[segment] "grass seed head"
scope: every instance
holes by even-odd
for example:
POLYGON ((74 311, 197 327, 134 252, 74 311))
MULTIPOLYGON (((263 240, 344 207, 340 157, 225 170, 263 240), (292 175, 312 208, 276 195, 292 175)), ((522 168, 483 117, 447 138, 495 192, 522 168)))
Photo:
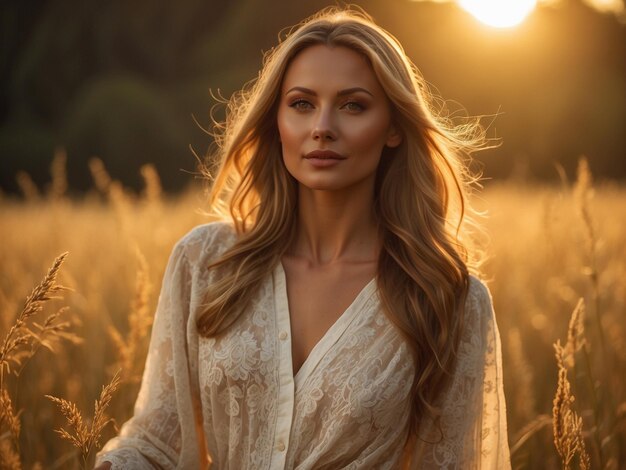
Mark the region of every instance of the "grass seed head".
POLYGON ((14 449, 12 443, 8 439, 4 438, 5 439, 0 438, 0 470, 21 470, 22 468, 20 457, 14 449))

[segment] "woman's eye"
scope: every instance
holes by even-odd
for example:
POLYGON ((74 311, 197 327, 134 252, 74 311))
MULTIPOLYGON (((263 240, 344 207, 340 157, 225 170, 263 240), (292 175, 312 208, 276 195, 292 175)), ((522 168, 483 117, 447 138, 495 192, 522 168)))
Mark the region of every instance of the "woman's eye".
POLYGON ((311 103, 307 101, 302 99, 298 99, 290 103, 289 106, 297 110, 302 111, 307 110, 312 108, 312 104, 311 103))
POLYGON ((345 109, 351 112, 359 112, 364 111, 365 107, 359 103, 355 102, 349 102, 344 105, 345 109))

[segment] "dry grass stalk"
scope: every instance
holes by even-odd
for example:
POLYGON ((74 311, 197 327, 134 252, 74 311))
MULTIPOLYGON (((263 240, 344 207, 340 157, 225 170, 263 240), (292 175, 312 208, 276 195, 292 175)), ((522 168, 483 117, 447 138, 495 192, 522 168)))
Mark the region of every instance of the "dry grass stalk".
POLYGON ((119 181, 116 180, 111 182, 108 195, 111 202, 116 210, 116 211, 125 210, 129 208, 130 204, 129 198, 126 193, 122 185, 119 181))
POLYGON ((58 298, 55 294, 67 289, 57 284, 56 280, 60 269, 68 253, 64 253, 57 257, 40 284, 36 286, 26 300, 24 305, 15 322, 8 331, 0 348, 0 431, 7 430, 13 441, 2 438, 2 453, 3 461, 9 462, 11 466, 5 468, 19 468, 14 465, 15 460, 20 464, 19 453, 19 440, 21 425, 19 417, 20 412, 15 412, 12 399, 6 388, 5 373, 19 376, 26 361, 34 355, 40 346, 52 349, 58 340, 63 339, 77 341, 77 337, 66 330, 70 327, 69 322, 59 322, 59 317, 67 308, 62 308, 58 311, 48 316, 42 326, 31 319, 42 311, 45 303, 51 299, 58 298))
POLYGON ((21 470, 22 468, 21 461, 19 455, 15 451, 9 441, 5 439, 0 439, 0 470, 21 470))
POLYGON ((604 330, 601 319, 600 304, 600 297, 599 274, 597 263, 597 239, 595 227, 589 206, 590 202, 594 195, 592 175, 586 157, 583 156, 579 159, 577 173, 577 179, 575 187, 575 196, 577 207, 581 217, 585 231, 587 250, 588 265, 584 269, 585 274, 587 274, 591 282, 595 312, 596 325, 598 330, 600 346, 603 352, 605 363, 608 363, 609 358, 606 346, 606 340, 604 330))
POLYGON ((591 367, 591 361, 587 346, 585 335, 585 303, 583 298, 579 298, 578 302, 571 315, 567 335, 567 340, 566 344, 563 348, 563 354, 562 358, 563 364, 566 368, 573 370, 575 378, 579 377, 578 372, 580 369, 577 364, 576 359, 578 353, 582 352, 584 376, 587 384, 592 403, 593 417, 595 425, 594 431, 592 435, 595 441, 595 445, 602 459, 601 443, 598 431, 602 421, 600 414, 600 404, 595 387, 595 382, 591 367))
POLYGON ((112 179, 105 167, 103 162, 98 158, 92 158, 89 162, 89 170, 96 186, 101 193, 106 196, 109 201, 113 206, 118 216, 122 219, 122 223, 126 222, 130 205, 129 197, 126 194, 120 182, 112 179))
POLYGON ((592 218, 589 206, 594 194, 592 174, 587 160, 584 156, 579 159, 577 171, 577 178, 574 189, 574 197, 576 202, 576 206, 583 222, 587 247, 587 253, 589 260, 589 266, 585 268, 585 272, 589 275, 596 288, 598 274, 595 263, 596 241, 595 227, 592 218))
POLYGON ((40 198, 39 190, 29 174, 23 171, 19 171, 16 176, 16 180, 21 191, 23 195, 28 202, 34 202, 39 200, 40 198))
POLYGON ((132 226, 131 210, 132 208, 130 199, 120 182, 115 180, 110 183, 108 197, 110 202, 114 209, 115 215, 121 230, 123 234, 127 237, 129 236, 130 227, 132 226))
MULTIPOLYGON (((26 359, 32 356, 32 346, 40 340, 41 336, 29 329, 27 322, 30 318, 42 311, 44 303, 52 299, 59 298, 55 294, 68 289, 56 283, 56 279, 61 266, 68 254, 67 252, 58 256, 40 284, 36 286, 27 298, 23 308, 12 327, 7 334, 0 348, 0 388, 2 388, 4 373, 16 372, 15 367, 20 365, 26 359)), ((46 334, 55 332, 51 326, 46 330, 46 334)), ((54 315, 50 321, 52 325, 59 315, 54 315)))
POLYGON ((101 160, 97 158, 92 158, 89 162, 89 167, 96 186, 100 193, 106 196, 108 200, 112 205, 121 227, 125 232, 128 229, 130 216, 130 201, 122 185, 119 181, 113 180, 110 176, 101 160))
POLYGON ((100 439, 102 430, 113 420, 106 416, 106 410, 109 406, 115 392, 118 389, 121 382, 121 371, 117 371, 110 383, 103 387, 102 391, 99 398, 95 403, 94 410, 94 416, 91 428, 91 440, 96 446, 100 446, 100 439))
POLYGON ((514 409, 519 413, 524 421, 530 421, 535 414, 535 400, 532 392, 533 388, 533 373, 531 365, 528 362, 524 353, 522 343, 522 336, 518 328, 513 328, 509 331, 508 338, 508 349, 512 365, 512 369, 516 371, 515 378, 516 386, 516 391, 514 399, 516 405, 514 409))
POLYGON ((59 200, 65 195, 68 188, 66 167, 67 157, 66 151, 62 148, 56 148, 53 159, 51 164, 50 171, 52 178, 52 180, 48 194, 51 200, 59 200))
POLYGON ((51 351, 54 351, 54 347, 62 340, 68 341, 74 344, 82 343, 82 339, 73 333, 69 333, 69 328, 73 325, 68 321, 58 321, 60 316, 69 308, 64 306, 56 312, 49 315, 43 324, 39 324, 34 321, 32 326, 35 331, 31 330, 31 334, 35 336, 37 340, 37 344, 43 346, 51 351))
POLYGON ((607 339, 603 318, 601 296, 606 294, 600 290, 600 274, 598 258, 598 238, 590 207, 590 202, 594 196, 593 179, 587 159, 583 156, 579 159, 575 195, 579 214, 582 220, 585 232, 587 265, 583 270, 590 280, 591 288, 594 324, 598 335, 597 342, 601 355, 599 371, 593 370, 594 375, 600 375, 600 383, 605 384, 600 393, 595 391, 595 382, 592 377, 592 367, 587 348, 583 345, 584 357, 586 361, 588 379, 592 393, 595 424, 594 437, 599 454, 601 467, 610 466, 620 452, 615 444, 617 436, 614 432, 615 424, 615 411, 617 407, 617 402, 613 397, 615 381, 611 379, 611 374, 609 367, 617 366, 612 351, 608 348, 612 345, 607 339))
POLYGON ((577 303, 576 307, 574 309, 569 323, 567 335, 567 341, 564 350, 564 356, 563 360, 566 367, 571 368, 575 367, 575 357, 578 352, 584 348, 586 344, 584 327, 585 315, 585 306, 584 299, 580 298, 577 303))
POLYGON ((593 193, 592 184, 593 186, 593 177, 589 165, 588 160, 584 155, 579 158, 577 169, 577 179, 575 183, 575 194, 578 199, 585 204, 592 197, 593 193))
POLYGON ((58 405, 69 426, 73 429, 74 434, 71 434, 64 429, 54 430, 57 432, 65 439, 69 441, 83 453, 87 452, 87 443, 89 436, 89 429, 83 419, 82 415, 75 404, 63 399, 48 395, 45 396, 58 405))
POLYGON ((93 157, 95 158, 90 159, 88 164, 93 179, 96 187, 102 194, 108 196, 109 190, 112 180, 103 163, 101 159, 93 157))
POLYGON ((10 433, 14 441, 17 441, 19 437, 21 429, 21 424, 19 418, 19 414, 15 413, 14 410, 11 398, 6 390, 2 389, 0 392, 0 431, 6 428, 10 433))
POLYGON ((125 338, 121 334, 115 327, 109 326, 109 333, 116 347, 118 357, 117 366, 123 370, 123 381, 132 383, 140 381, 144 361, 142 355, 145 351, 144 347, 153 319, 149 309, 149 300, 152 288, 149 278, 148 264, 142 253, 137 249, 136 253, 139 266, 136 282, 135 295, 131 305, 131 311, 129 317, 129 326, 128 333, 125 338))
POLYGON ((549 426, 553 423, 552 416, 545 414, 541 414, 524 426, 516 435, 512 440, 513 444, 510 448, 511 455, 514 456, 530 438, 544 428, 549 426))
POLYGON ((564 360, 565 351, 558 340, 554 346, 558 369, 558 384, 553 403, 553 422, 554 444, 561 459, 564 470, 570 470, 576 458, 578 458, 579 468, 586 470, 590 469, 590 459, 583 436, 583 420, 573 408, 575 398, 571 391, 571 387, 567 375, 567 370, 564 360))
POLYGON ((115 392, 119 387, 121 378, 119 370, 114 376, 109 384, 103 387, 99 398, 95 401, 94 410, 94 414, 89 426, 75 404, 67 400, 48 395, 46 397, 57 404, 72 431, 68 431, 62 428, 54 430, 62 437, 67 440, 80 451, 84 467, 86 466, 92 452, 96 448, 100 446, 100 442, 101 434, 104 429, 112 420, 106 414, 106 410, 110 403, 115 392))
POLYGON ((161 181, 157 171, 153 164, 145 164, 140 167, 140 172, 143 178, 145 185, 143 195, 148 203, 156 203, 160 202, 162 191, 161 181))

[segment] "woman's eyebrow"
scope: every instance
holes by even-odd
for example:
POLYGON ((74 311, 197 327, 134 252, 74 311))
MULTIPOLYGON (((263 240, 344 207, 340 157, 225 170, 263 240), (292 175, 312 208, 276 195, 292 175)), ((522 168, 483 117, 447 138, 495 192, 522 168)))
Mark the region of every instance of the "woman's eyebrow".
POLYGON ((373 94, 369 91, 361 87, 355 87, 343 90, 342 90, 337 93, 337 96, 343 96, 352 94, 360 92, 363 92, 373 97, 373 94))
MULTIPOLYGON (((360 87, 354 87, 352 88, 344 89, 337 92, 337 96, 343 96, 353 94, 358 92, 362 92, 367 94, 373 97, 372 93, 364 88, 360 87)), ((292 88, 284 93, 287 94, 294 92, 299 92, 314 96, 317 96, 317 93, 313 90, 303 87, 297 86, 292 88)))
POLYGON ((310 89, 303 87, 297 86, 292 88, 285 92, 285 94, 288 94, 296 91, 315 96, 317 96, 316 92, 310 89))

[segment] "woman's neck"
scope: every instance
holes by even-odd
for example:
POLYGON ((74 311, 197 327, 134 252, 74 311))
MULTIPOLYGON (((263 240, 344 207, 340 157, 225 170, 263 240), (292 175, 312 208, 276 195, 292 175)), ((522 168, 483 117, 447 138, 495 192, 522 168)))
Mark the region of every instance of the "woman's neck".
POLYGON ((300 187, 298 205, 298 225, 294 242, 288 251, 288 255, 304 258, 313 265, 320 266, 340 262, 370 262, 376 260, 380 251, 377 226, 373 206, 373 190, 356 194, 352 191, 317 191, 300 187))

